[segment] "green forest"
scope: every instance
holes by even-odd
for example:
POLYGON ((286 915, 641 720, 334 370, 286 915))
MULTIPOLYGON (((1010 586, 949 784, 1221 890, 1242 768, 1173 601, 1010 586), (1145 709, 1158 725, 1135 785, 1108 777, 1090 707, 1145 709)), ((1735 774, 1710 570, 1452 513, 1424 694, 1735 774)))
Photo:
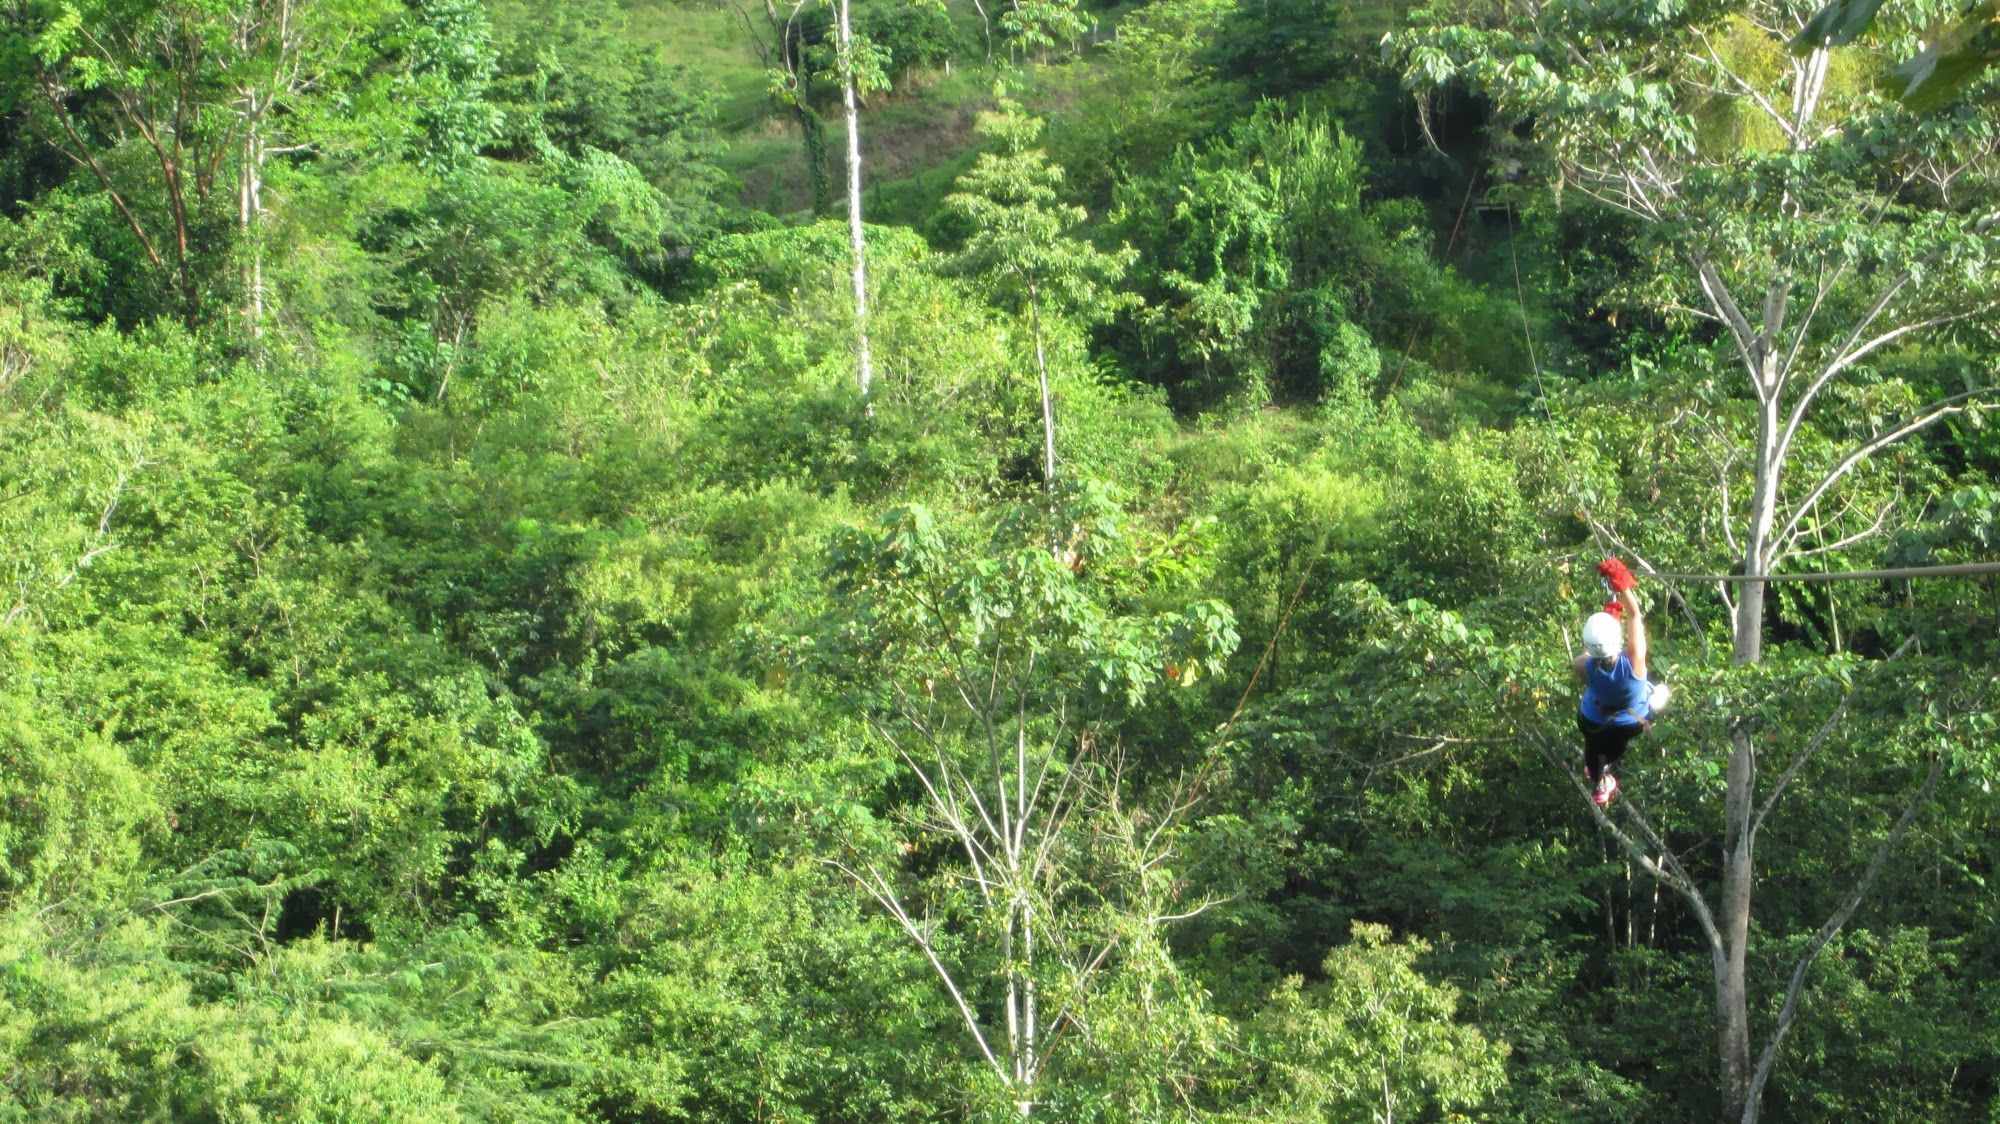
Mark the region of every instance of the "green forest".
POLYGON ((0 1122, 2000 1121, 2000 564, 2000 280, 2000 0, 0 0, 0 1122), (1601 677, 1636 691, 1649 675, 1673 692, 1591 717, 1601 677), (1630 746, 1607 768, 1593 748, 1615 722, 1630 746))

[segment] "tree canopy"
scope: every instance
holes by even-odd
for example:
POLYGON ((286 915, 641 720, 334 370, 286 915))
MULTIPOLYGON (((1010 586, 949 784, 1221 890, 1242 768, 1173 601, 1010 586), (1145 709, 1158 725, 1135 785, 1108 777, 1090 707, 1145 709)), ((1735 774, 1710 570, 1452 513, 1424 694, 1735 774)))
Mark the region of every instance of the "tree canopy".
POLYGON ((1768 577, 1995 560, 1999 539, 2000 161, 1992 0, 1478 0, 1031 2, 627 0, 0 0, 0 1056, 0 1120, 534 1121, 1987 1120, 2000 1110, 1996 696, 2000 587, 1993 576, 1778 584, 1768 577), (1653 659, 1677 697, 1617 764, 1622 797, 1594 805, 1584 782, 1572 656, 1607 555, 1638 572, 1653 659))

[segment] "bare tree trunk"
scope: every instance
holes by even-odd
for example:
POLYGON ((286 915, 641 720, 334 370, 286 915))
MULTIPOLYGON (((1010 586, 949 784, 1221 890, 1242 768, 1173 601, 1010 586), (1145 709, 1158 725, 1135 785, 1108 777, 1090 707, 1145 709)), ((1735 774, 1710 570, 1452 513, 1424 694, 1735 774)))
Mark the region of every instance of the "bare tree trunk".
MULTIPOLYGON (((1730 489, 1740 461, 1733 457, 1722 467, 1719 488, 1725 537, 1749 581, 1719 596, 1732 618, 1732 658, 1739 667, 1761 662, 1768 577, 1799 555, 1798 535, 1809 525, 1823 534, 1818 502, 1853 470, 1886 448, 1958 412, 2000 408, 2000 385, 1939 397, 1897 423, 1878 424, 1830 469, 1815 469, 1818 481, 1787 500, 1780 486, 1795 442, 1825 390, 1871 355, 1917 334, 1992 315, 2000 302, 1973 292, 1930 311, 1924 297, 1942 294, 1931 269, 1942 250, 1879 278, 1851 253, 1832 247, 1820 255, 1795 256, 1789 247, 1770 256, 1767 272, 1754 278, 1697 248, 1685 261, 1705 308, 1687 310, 1716 325, 1754 392, 1758 411, 1747 509, 1739 506, 1730 489), (1858 281, 1874 291, 1873 298, 1841 314, 1837 288, 1858 281), (1834 329, 1827 320, 1849 314, 1852 323, 1834 329)), ((1719 883, 1711 900, 1629 802, 1625 807, 1655 855, 1594 808, 1598 823, 1618 840, 1638 867, 1685 899, 1701 924, 1712 954, 1721 1099, 1726 1119, 1753 1124, 1814 959, 1872 890, 1876 873, 1932 790, 1932 779, 1919 790, 1864 877, 1795 969, 1784 1012, 1753 1056, 1748 1008, 1747 956, 1755 889, 1755 838, 1789 780, 1823 741, 1832 723, 1806 744, 1758 804, 1759 748, 1771 732, 1741 712, 1731 717, 1719 883)), ((1695 177, 1674 155, 1620 140, 1580 156, 1565 170, 1604 189, 1599 199, 1646 222, 1699 225, 1705 214, 1685 209, 1681 185, 1695 177)), ((1709 79, 1743 95, 1786 133, 1793 153, 1807 154, 1830 135, 1817 119, 1831 56, 1824 46, 1785 62, 1791 73, 1772 84, 1739 71, 1710 41, 1706 29, 1693 28, 1707 54, 1686 56, 1710 70, 1709 79)), ((1870 223, 1882 223, 1901 186, 1884 193, 1870 223)), ((1803 204, 1787 191, 1778 206, 1784 216, 1798 216, 1803 204)), ((1881 530, 1879 523, 1831 545, 1857 541, 1881 530)), ((1752 5, 1783 20, 1782 4, 1752 5)))
POLYGON ((1744 1114, 1751 1072, 1747 984, 1747 950, 1754 888, 1753 835, 1749 821, 1754 797, 1755 763, 1750 731, 1739 725, 1732 731, 1722 861, 1722 883, 1718 910, 1722 944, 1714 952, 1720 1079, 1727 1119, 1736 1120, 1744 1114))
MULTIPOLYGON (((1759 409, 1752 496, 1741 561, 1746 577, 1768 575, 1773 560, 1771 538, 1776 516, 1782 464, 1780 458, 1781 419, 1778 388, 1774 385, 1759 409)), ((1761 661, 1763 609, 1767 586, 1760 581, 1743 584, 1733 624, 1733 659, 1740 666, 1761 661)))
POLYGON ((1044 425, 1044 451, 1045 491, 1054 492, 1057 469, 1053 407, 1043 333, 1039 312, 1039 288, 1031 281, 1029 287, 1031 324, 1038 374, 1040 395, 1044 425))
POLYGON ((1889 858, 1931 796, 1945 767, 1946 758, 1941 754, 1933 759, 1922 783, 1877 848, 1869 864, 1840 907, 1826 921, 1795 965, 1775 1023, 1747 1090, 1740 1119, 1746 1124, 1755 1124, 1763 1091, 1774 1069, 1780 1049, 1798 1013, 1800 999, 1810 968, 1868 895, 1889 858))
POLYGON ((1016 936, 1017 914, 1010 904, 1003 926, 1002 939, 1002 962, 1008 965, 1004 1016, 1007 1028, 1007 1044, 1012 1083, 1018 1087, 1024 1079, 1022 1040, 1022 1020, 1020 1014, 1020 980, 1016 966, 1016 936))
MULTIPOLYGON (((1019 959, 1010 958, 1008 991, 1010 1024, 1019 1019, 1019 1035, 1015 1043, 1013 1096, 1017 1115, 1024 1120, 1032 1116, 1034 1104, 1034 1087, 1038 1075, 1035 985, 1033 970, 1034 949, 1033 938, 1034 916, 1032 902, 1023 900, 1010 907, 1009 929, 1019 929, 1019 942, 1011 944, 1019 959)), ((1019 878, 1024 872, 1017 869, 1014 877, 1019 878)), ((1009 861, 1019 864, 1019 855, 1009 861)))
POLYGON ((264 104, 256 90, 246 91, 245 132, 243 163, 239 175, 239 234, 249 254, 244 266, 245 318, 251 339, 261 339, 265 305, 265 290, 262 257, 262 168, 265 160, 264 139, 261 123, 264 104))
POLYGON ((848 211, 853 268, 852 276, 859 390, 864 399, 869 395, 873 379, 873 365, 868 329, 865 232, 862 214, 862 161, 849 0, 836 0, 838 47, 840 53, 846 130, 848 211))
MULTIPOLYGON (((250 256, 243 263, 244 317, 246 329, 253 342, 261 337, 262 311, 262 273, 258 221, 261 210, 262 118, 267 103, 255 83, 239 88, 241 99, 239 114, 243 127, 241 162, 238 172, 238 237, 244 251, 250 256)), ((240 56, 247 57, 254 51, 256 23, 252 10, 239 17, 235 33, 235 48, 240 56)), ((284 38, 281 32, 279 42, 282 50, 284 38)))
MULTIPOLYGON (((1037 1024, 1037 1004, 1036 983, 1033 975, 1034 963, 1034 906, 1030 901, 1023 908, 1024 1003, 1024 1023, 1025 1071, 1032 1077, 1039 1072, 1040 1064, 1036 1047, 1040 1030, 1037 1024)), ((1031 1105, 1031 1084, 1023 1089, 1023 1116, 1028 1115, 1031 1105)))
POLYGON ((991 24, 988 14, 981 0, 971 0, 973 6, 981 19, 985 58, 989 63, 992 57, 991 24))
MULTIPOLYGON (((1752 1066, 1748 1008, 1747 956, 1754 891, 1754 824, 1757 762, 1753 732, 1740 716, 1732 726, 1725 804, 1721 882, 1718 908, 1721 945, 1715 951, 1715 985, 1721 1090, 1728 1119, 1754 1118, 1756 1106, 1749 1103, 1752 1066)), ((1745 575, 1761 576, 1769 572, 1771 534, 1775 519, 1782 464, 1779 459, 1781 378, 1770 356, 1755 356, 1761 381, 1754 479, 1741 560, 1745 575)), ((1733 624, 1733 661, 1742 666, 1761 661, 1765 582, 1749 582, 1742 587, 1733 624)))

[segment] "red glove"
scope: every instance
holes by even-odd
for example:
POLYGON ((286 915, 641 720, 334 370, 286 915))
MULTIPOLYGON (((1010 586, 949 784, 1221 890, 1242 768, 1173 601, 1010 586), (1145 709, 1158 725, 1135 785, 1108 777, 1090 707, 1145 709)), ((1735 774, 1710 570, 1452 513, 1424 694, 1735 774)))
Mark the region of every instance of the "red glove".
POLYGON ((1635 586, 1635 580, 1630 571, 1622 561, 1615 558, 1608 558, 1598 564, 1598 572, 1614 593, 1622 593, 1632 590, 1635 586))
POLYGON ((1603 611, 1614 618, 1622 621, 1623 607, 1622 602, 1615 600, 1606 603, 1603 611))

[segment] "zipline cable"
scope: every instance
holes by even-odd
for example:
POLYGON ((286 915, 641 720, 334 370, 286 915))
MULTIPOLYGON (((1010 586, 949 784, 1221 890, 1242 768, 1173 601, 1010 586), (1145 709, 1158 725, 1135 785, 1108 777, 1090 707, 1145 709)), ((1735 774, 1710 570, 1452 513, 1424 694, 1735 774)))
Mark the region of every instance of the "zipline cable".
MULTIPOLYGON (((1783 582, 1821 582, 1961 577, 2000 573, 2000 561, 1889 568, 1858 571, 1828 571, 1809 573, 1752 575, 1734 574, 1689 574, 1658 571, 1635 558, 1638 571, 1658 580, 1672 582, 1741 584, 1783 582)), ((1555 422, 1551 403, 1543 383, 1526 303, 1516 245, 1513 206, 1507 210, 1510 250, 1518 305, 1533 374, 1545 416, 1551 423, 1555 422)), ((1581 495, 1572 495, 1580 507, 1581 495)))
POLYGON ((1979 562, 1891 568, 1870 570, 1755 575, 1729 574, 1684 574, 1655 571, 1647 567, 1641 567, 1641 571, 1651 577, 1666 581, 1742 584, 1778 582, 1823 582, 1857 580, 1886 580, 1943 577, 1961 577, 2000 573, 2000 561, 1979 562))
MULTIPOLYGON (((1330 522, 1322 531, 1317 543, 1307 556, 1298 583, 1275 623, 1273 633, 1234 708, 1215 735, 1214 747, 1219 749, 1245 709, 1259 681, 1273 659, 1279 642, 1310 581, 1334 528, 1330 522)), ((1442 256, 1447 266, 1462 231, 1465 217, 1483 168, 1475 162, 1442 256)), ((1421 329, 1420 325, 1412 334, 1403 352, 1401 362, 1384 395, 1392 394, 1404 373, 1421 329)), ((1205 767, 1196 780, 1196 789, 1206 778, 1205 767)))
MULTIPOLYGON (((1276 622, 1273 634, 1231 714, 1218 729, 1217 744, 1230 732, 1247 705, 1258 682, 1274 656, 1278 643, 1302 597, 1333 530, 1330 522, 1308 556, 1297 586, 1276 622)), ((1473 194, 1484 168, 1475 162, 1442 255, 1442 263, 1448 266, 1461 233, 1473 194)), ((1421 331, 1421 324, 1412 334, 1403 351, 1401 362, 1384 395, 1392 394, 1401 380, 1421 331)), ((1522 309, 1525 327, 1526 317, 1525 301, 1522 297, 1522 309)), ((1517 294, 1519 289, 1519 269, 1516 261, 1517 294)), ((1530 337, 1531 363, 1533 358, 1533 343, 1530 337)), ((1540 377, 1537 363, 1536 375, 1539 386, 1540 377)))
MULTIPOLYGON (((1449 266, 1452 253, 1458 240, 1474 189, 1483 170, 1482 164, 1475 162, 1452 229, 1441 259, 1444 266, 1449 266)), ((1397 370, 1383 394, 1385 400, 1395 392, 1407 368, 1415 344, 1420 336, 1422 328, 1421 324, 1414 328, 1406 344, 1397 370)))
POLYGON ((1514 218, 1514 208, 1510 200, 1507 210, 1510 255, 1519 309, 1532 372, 1545 414, 1550 422, 1554 421, 1549 399, 1539 367, 1537 352, 1528 311, 1526 307, 1524 289, 1519 263, 1514 218))
MULTIPOLYGON (((1884 580, 2000 574, 2000 561, 1852 571, 1760 575, 1713 575, 1668 573, 1639 562, 1639 571, 1655 579, 1667 582, 1706 582, 1736 584, 1780 582, 1822 582, 1856 580, 1884 580)), ((1332 532, 1332 525, 1324 528, 1314 548, 1308 553, 1297 584, 1278 617, 1271 637, 1228 718, 1217 729, 1210 748, 1187 790, 1190 797, 1196 796, 1209 780, 1216 755, 1232 732, 1275 654, 1278 645, 1310 581, 1332 532)), ((1543 384, 1519 267, 1512 207, 1508 207, 1509 245, 1519 308, 1533 372, 1545 416, 1554 421, 1551 401, 1543 384)), ((1480 170, 1475 167, 1444 252, 1447 261, 1457 241, 1480 170)), ((1411 353, 1407 346, 1395 380, 1399 381, 1411 353)))

